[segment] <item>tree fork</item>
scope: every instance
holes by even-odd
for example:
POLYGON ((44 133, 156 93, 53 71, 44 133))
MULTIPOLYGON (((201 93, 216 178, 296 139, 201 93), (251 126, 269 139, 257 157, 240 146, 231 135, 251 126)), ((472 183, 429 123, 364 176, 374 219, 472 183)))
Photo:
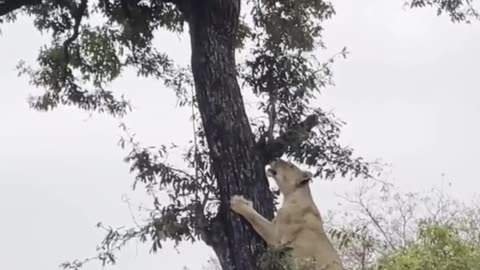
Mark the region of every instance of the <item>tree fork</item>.
POLYGON ((319 118, 317 114, 312 114, 307 117, 301 122, 297 124, 291 126, 287 128, 285 132, 281 133, 279 136, 272 140, 266 140, 270 134, 266 133, 257 141, 257 147, 261 153, 265 164, 274 159, 280 157, 287 152, 289 147, 299 145, 308 139, 308 136, 312 129, 319 124, 319 118))

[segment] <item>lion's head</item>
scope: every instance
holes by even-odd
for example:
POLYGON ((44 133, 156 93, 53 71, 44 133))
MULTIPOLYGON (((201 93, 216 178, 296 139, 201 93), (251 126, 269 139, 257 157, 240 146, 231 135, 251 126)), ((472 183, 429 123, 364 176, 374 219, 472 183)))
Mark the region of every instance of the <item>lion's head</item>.
POLYGON ((294 164, 290 162, 280 159, 276 159, 271 162, 267 171, 267 176, 274 178, 282 194, 286 195, 305 185, 307 185, 313 176, 311 172, 302 170, 294 164))

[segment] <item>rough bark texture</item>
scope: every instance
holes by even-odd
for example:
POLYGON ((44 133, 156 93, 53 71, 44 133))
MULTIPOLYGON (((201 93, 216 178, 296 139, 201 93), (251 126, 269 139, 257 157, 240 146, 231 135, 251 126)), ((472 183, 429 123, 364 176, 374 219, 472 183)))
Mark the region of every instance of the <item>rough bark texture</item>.
POLYGON ((235 61, 235 40, 238 29, 240 6, 240 0, 197 0, 192 3, 188 18, 190 29, 192 52, 192 68, 195 82, 198 104, 212 159, 212 168, 217 179, 221 195, 221 204, 218 216, 214 221, 207 242, 214 249, 218 256, 223 269, 249 270, 258 269, 259 257, 265 249, 265 244, 250 226, 229 210, 229 202, 231 195, 242 194, 253 201, 255 208, 263 215, 271 218, 273 214, 272 196, 268 189, 264 168, 261 156, 255 145, 255 140, 245 110, 242 96, 237 80, 235 61))

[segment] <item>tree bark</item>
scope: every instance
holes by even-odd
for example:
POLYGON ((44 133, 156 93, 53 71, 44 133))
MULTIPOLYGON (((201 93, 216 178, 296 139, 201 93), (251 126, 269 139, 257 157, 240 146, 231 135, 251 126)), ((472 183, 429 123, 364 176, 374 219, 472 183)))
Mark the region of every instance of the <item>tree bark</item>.
POLYGON ((218 214, 213 222, 208 243, 215 251, 224 270, 251 270, 258 269, 259 258, 265 250, 265 243, 253 230, 250 226, 229 210, 229 199, 236 194, 241 194, 253 201, 254 207, 263 215, 269 218, 273 218, 273 197, 269 189, 266 178, 263 159, 256 147, 254 137, 245 110, 240 88, 237 79, 235 60, 235 42, 238 31, 240 8, 240 0, 193 0, 189 8, 188 17, 192 51, 191 62, 199 108, 211 156, 213 172, 218 182, 221 203, 218 214))

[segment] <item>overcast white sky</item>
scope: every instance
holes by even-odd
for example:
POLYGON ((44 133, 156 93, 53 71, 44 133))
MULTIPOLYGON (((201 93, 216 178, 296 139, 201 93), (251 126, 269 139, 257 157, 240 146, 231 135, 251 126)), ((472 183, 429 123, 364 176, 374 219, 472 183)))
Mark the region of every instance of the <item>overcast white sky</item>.
MULTIPOLYGON (((325 39, 330 52, 318 52, 324 56, 339 50, 346 45, 351 53, 347 60, 339 61, 335 66, 336 87, 324 92, 320 102, 348 123, 344 130, 342 139, 360 154, 372 159, 380 158, 393 165, 390 179, 406 190, 425 190, 441 183, 443 172, 453 185, 452 194, 467 199, 480 189, 478 181, 478 155, 480 151, 480 94, 477 77, 480 63, 480 23, 469 25, 453 25, 446 17, 436 18, 434 10, 406 11, 402 9, 402 1, 373 0, 369 1, 334 1, 338 14, 326 24, 325 39)), ((35 31, 28 20, 22 19, 15 24, 3 26, 0 38, 0 124, 0 269, 54 269, 63 261, 92 255, 103 234, 93 226, 99 221, 116 226, 131 224, 130 212, 121 200, 123 194, 136 198, 143 198, 143 190, 131 191, 132 177, 122 159, 126 154, 116 146, 119 134, 118 122, 107 116, 91 115, 73 108, 63 108, 47 113, 39 113, 28 108, 26 97, 35 91, 24 77, 18 78, 14 67, 21 58, 33 64, 39 47, 47 39, 35 31)), ((182 143, 192 137, 188 111, 176 109, 173 92, 163 88, 160 82, 136 78, 135 74, 127 74, 114 85, 133 100, 136 109, 125 121, 147 145, 173 142, 182 143)), ((202 244, 188 245, 180 247, 180 255, 169 246, 156 255, 147 255, 147 247, 133 245, 120 255, 119 264, 106 269, 165 269, 180 270, 184 265, 198 270, 212 252, 202 244)), ((314 185, 315 199, 322 212, 334 207, 340 199, 335 196, 353 188, 354 184, 342 179, 333 183, 317 181, 314 185)), ((189 63, 189 39, 163 34, 157 43, 181 63, 189 63)), ((84 270, 101 269, 98 264, 87 265, 84 270)))

